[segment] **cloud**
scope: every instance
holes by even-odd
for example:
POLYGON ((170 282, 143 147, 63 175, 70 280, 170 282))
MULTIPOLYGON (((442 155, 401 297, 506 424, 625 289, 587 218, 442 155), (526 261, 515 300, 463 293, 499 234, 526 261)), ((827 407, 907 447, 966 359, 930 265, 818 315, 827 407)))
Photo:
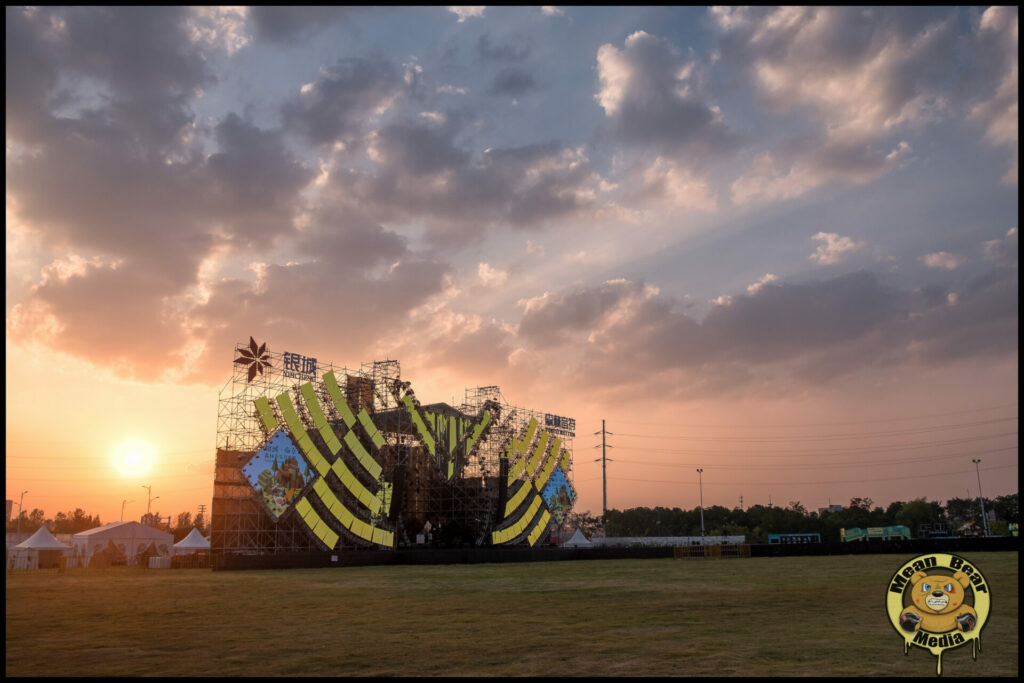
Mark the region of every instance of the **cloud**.
POLYGON ((341 6, 265 6, 257 5, 249 8, 248 15, 256 36, 268 42, 282 44, 293 44, 333 25, 345 23, 360 8, 341 6))
POLYGON ((486 6, 448 6, 448 11, 457 15, 458 19, 457 23, 462 23, 469 18, 479 18, 483 16, 486 6))
POLYGON ((734 203, 740 205, 758 201, 778 201, 796 198, 818 187, 835 182, 850 182, 856 184, 865 184, 876 180, 908 160, 911 153, 909 144, 903 141, 887 153, 868 143, 840 143, 832 141, 820 145, 815 149, 799 153, 784 172, 771 153, 765 152, 758 155, 741 177, 731 184, 731 196, 734 203))
POLYGON ((573 334, 590 333, 624 315, 632 308, 655 295, 657 290, 646 286, 641 282, 633 282, 620 279, 610 280, 595 288, 583 288, 563 293, 549 292, 520 302, 524 312, 519 325, 519 336, 539 348, 551 346, 568 339, 573 334))
POLYGON ((761 290, 765 285, 778 280, 777 276, 771 273, 766 273, 762 278, 747 287, 747 292, 750 294, 754 294, 761 290))
POLYGON ((1014 7, 988 7, 983 14, 975 30, 975 35, 981 48, 979 61, 985 67, 984 71, 997 80, 995 91, 989 98, 974 105, 969 112, 968 119, 983 126, 985 130, 984 139, 990 144, 1009 148, 1014 155, 1002 180, 1006 184, 1017 184, 1018 154, 1018 103, 1019 99, 1018 70, 1018 10, 1014 7))
POLYGON ((685 60, 676 45, 640 30, 627 37, 621 50, 611 44, 603 44, 597 52, 597 65, 600 87, 595 99, 604 110, 614 137, 624 143, 675 152, 685 149, 692 155, 706 156, 727 146, 731 138, 718 108, 707 101, 697 63, 685 60))
POLYGON ((963 262, 961 258, 954 255, 948 252, 943 251, 928 254, 920 258, 925 265, 931 268, 938 268, 950 270, 954 270, 963 262))
POLYGON ((543 15, 548 16, 559 16, 564 15, 564 10, 556 6, 541 6, 541 11, 543 15))
POLYGON ((366 138, 367 153, 373 165, 368 169, 349 168, 335 171, 330 178, 346 201, 373 216, 378 221, 413 219, 425 221, 430 227, 429 238, 446 243, 469 238, 478 239, 489 226, 504 225, 521 228, 537 228, 554 219, 585 215, 596 208, 596 192, 601 181, 581 147, 569 147, 553 142, 514 147, 488 149, 476 157, 457 140, 474 122, 458 112, 448 112, 443 120, 401 120, 387 125, 366 138))
POLYGON ((1017 227, 1010 228, 1002 239, 990 240, 983 243, 982 248, 982 253, 987 260, 992 261, 1000 265, 1009 265, 1017 262, 1017 227))
POLYGON ((519 62, 527 59, 530 55, 532 47, 528 38, 521 36, 517 36, 513 38, 496 44, 488 34, 482 34, 476 44, 478 54, 485 61, 508 62, 519 62))
POLYGON ((925 123, 944 107, 936 64, 951 64, 955 22, 949 11, 938 17, 935 13, 888 8, 836 7, 722 8, 710 9, 711 22, 718 28, 723 59, 741 66, 751 76, 766 104, 785 110, 807 106, 835 136, 873 137, 901 123, 925 123))
POLYGON ((956 9, 832 7, 711 8, 709 17, 718 31, 722 63, 739 69, 754 84, 762 109, 807 120, 806 131, 788 154, 760 151, 751 167, 733 185, 733 200, 740 204, 756 199, 775 201, 796 197, 816 187, 838 182, 871 183, 908 160, 910 144, 898 138, 955 114, 957 89, 950 87, 950 75, 964 70, 957 60, 956 9))
POLYGON ((486 288, 501 289, 505 284, 508 277, 508 272, 492 267, 487 263, 481 262, 478 267, 478 275, 480 283, 486 288))
POLYGON ((399 96, 408 91, 410 86, 401 70, 391 62, 381 59, 345 58, 330 67, 323 67, 315 80, 303 86, 300 93, 282 105, 282 118, 285 128, 302 136, 314 144, 328 144, 339 140, 347 141, 363 132, 368 119, 387 111, 399 96))
POLYGON ((521 69, 507 68, 501 70, 496 76, 487 93, 494 95, 519 97, 538 87, 531 73, 521 69))
POLYGON ((809 258, 821 265, 832 265, 842 262, 852 254, 861 250, 866 246, 866 242, 856 242, 848 237, 842 237, 835 233, 819 232, 811 238, 820 242, 816 250, 809 258))
POLYGON ((192 13, 186 23, 192 40, 208 46, 222 48, 230 56, 251 42, 251 36, 246 33, 245 29, 250 9, 246 7, 225 7, 201 6, 192 8, 192 13))
POLYGON ((701 177, 694 171, 675 161, 658 156, 650 166, 644 170, 642 175, 645 195, 657 197, 676 207, 692 208, 707 212, 715 211, 717 207, 717 196, 707 180, 701 177))
POLYGON ((702 321, 683 313, 683 301, 637 282, 621 280, 544 294, 522 302, 524 312, 519 325, 519 339, 529 349, 543 349, 556 367, 570 357, 574 362, 561 366, 561 381, 576 382, 590 390, 619 393, 625 386, 662 391, 675 397, 731 392, 765 395, 787 385, 789 392, 802 386, 825 383, 871 368, 889 371, 896 365, 936 367, 958 360, 990 356, 1003 357, 1016 352, 1016 270, 1002 268, 970 282, 950 306, 949 292, 936 287, 936 297, 921 290, 902 290, 881 284, 872 273, 858 272, 828 280, 793 284, 774 281, 711 308, 702 321))

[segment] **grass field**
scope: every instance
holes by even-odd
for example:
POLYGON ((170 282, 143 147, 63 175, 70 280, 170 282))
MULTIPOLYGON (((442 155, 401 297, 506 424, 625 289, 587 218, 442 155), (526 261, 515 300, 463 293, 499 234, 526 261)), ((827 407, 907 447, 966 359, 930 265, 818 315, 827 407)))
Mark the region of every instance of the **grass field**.
MULTIPOLYGON (((6 675, 11 676, 62 675, 259 676, 331 675, 338 676, 882 676, 935 676, 935 656, 916 646, 904 657, 902 640, 889 624, 883 604, 890 575, 909 557, 894 555, 858 556, 700 560, 651 559, 430 566, 400 566, 237 572, 126 569, 8 573, 6 580, 6 675)), ((1018 559, 1017 552, 963 553, 983 571, 992 589, 993 609, 975 662, 969 645, 943 654, 943 676, 1018 676, 1018 559)))

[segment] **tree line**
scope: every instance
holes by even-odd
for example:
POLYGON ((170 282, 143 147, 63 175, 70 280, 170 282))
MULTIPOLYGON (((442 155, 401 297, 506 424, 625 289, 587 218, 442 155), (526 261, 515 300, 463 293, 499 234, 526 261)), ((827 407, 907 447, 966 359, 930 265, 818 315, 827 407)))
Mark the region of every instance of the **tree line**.
MULTIPOLYGON (((838 511, 809 512, 799 501, 791 501, 786 507, 754 505, 744 509, 716 505, 703 508, 704 533, 709 536, 744 535, 749 543, 766 543, 770 534, 801 533, 820 533, 822 542, 839 542, 841 529, 904 525, 910 528, 913 538, 919 538, 922 524, 944 524, 953 536, 963 524, 973 521, 981 526, 981 512, 978 499, 952 498, 945 505, 922 498, 909 501, 897 501, 884 508, 875 505, 870 498, 852 498, 849 505, 838 511)), ((586 535, 591 536, 603 529, 608 537, 634 536, 701 536, 701 511, 699 507, 688 510, 658 506, 608 510, 606 521, 588 511, 570 514, 564 529, 578 528, 586 535)), ((988 523, 992 535, 1006 535, 1009 522, 1019 523, 1018 493, 990 499, 984 498, 985 513, 994 512, 997 521, 988 523)))
MULTIPOLYGON (((49 519, 43 510, 35 508, 30 512, 20 511, 20 532, 31 534, 44 525, 54 534, 75 534, 102 526, 99 515, 89 515, 81 508, 66 512, 59 512, 49 519)), ((186 537, 193 528, 198 528, 205 537, 209 536, 209 523, 200 512, 194 520, 190 512, 182 512, 177 515, 174 527, 166 524, 159 525, 162 529, 172 534, 175 543, 186 537)), ((12 533, 19 531, 19 520, 16 515, 6 524, 6 531, 12 533)), ((158 519, 162 517, 157 511, 152 517, 158 519)))

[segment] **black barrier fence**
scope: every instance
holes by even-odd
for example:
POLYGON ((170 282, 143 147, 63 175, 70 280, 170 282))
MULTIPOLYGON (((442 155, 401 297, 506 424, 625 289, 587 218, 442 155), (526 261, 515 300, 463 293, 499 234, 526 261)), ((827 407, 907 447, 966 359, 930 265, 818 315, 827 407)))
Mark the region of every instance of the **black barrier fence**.
POLYGON ((1019 551, 1019 537, 991 537, 987 538, 909 539, 881 540, 812 544, 777 544, 752 546, 751 555, 757 557, 807 556, 853 554, 904 554, 917 555, 931 553, 948 553, 990 551, 1019 551))
MULTIPOLYGON (((217 570, 278 569, 423 564, 458 564, 565 561, 576 560, 673 558, 674 547, 624 547, 565 548, 548 547, 538 548, 411 549, 350 551, 342 553, 286 553, 259 555, 219 554, 212 567, 217 570)), ((751 557, 771 557, 885 553, 914 555, 938 552, 1019 551, 1018 537, 997 538, 925 539, 809 544, 769 544, 749 546, 751 557)))

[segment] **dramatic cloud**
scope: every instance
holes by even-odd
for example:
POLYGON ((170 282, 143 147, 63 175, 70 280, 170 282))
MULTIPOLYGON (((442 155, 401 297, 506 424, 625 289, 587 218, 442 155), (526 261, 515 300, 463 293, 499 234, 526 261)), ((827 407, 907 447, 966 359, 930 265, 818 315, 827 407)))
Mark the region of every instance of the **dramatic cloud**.
POLYGON ((733 186, 733 200, 740 204, 758 198, 774 201, 799 196, 820 185, 841 181, 859 183, 871 182, 894 169, 909 154, 909 144, 892 136, 908 129, 916 129, 947 116, 950 105, 947 95, 949 74, 955 74, 955 19, 948 13, 912 12, 889 8, 787 7, 783 8, 713 8, 710 16, 719 29, 723 61, 743 68, 755 85, 763 106, 775 112, 804 114, 812 125, 801 148, 780 164, 777 153, 763 152, 733 186))
POLYGON ((448 6, 448 11, 457 15, 458 19, 457 23, 462 23, 469 18, 478 18, 483 17, 486 6, 448 6))
POLYGON ((720 30, 724 58, 745 64, 766 102, 782 109, 808 107, 839 138, 874 136, 901 123, 924 123, 946 105, 937 87, 943 77, 936 64, 951 65, 955 23, 948 14, 937 18, 925 12, 885 8, 835 7, 713 8, 710 15, 720 30))
POLYGON ((821 265, 833 265, 843 261, 852 254, 861 250, 866 246, 866 242, 856 242, 848 237, 843 237, 835 233, 819 232, 811 238, 820 242, 820 244, 809 258, 821 265))
POLYGON ((485 61, 510 62, 518 62, 527 59, 531 52, 531 43, 527 37, 519 37, 499 42, 494 42, 488 33, 480 36, 476 45, 479 56, 485 61))
POLYGON ((570 148, 554 142, 521 147, 487 149, 477 159, 456 140, 469 123, 464 117, 452 114, 390 124, 367 137, 367 153, 374 165, 372 173, 351 168, 332 173, 332 180, 351 203, 370 213, 379 221, 410 219, 429 221, 434 239, 442 241, 481 235, 481 228, 504 223, 516 227, 534 227, 556 218, 580 215, 593 208, 601 181, 581 148, 570 148))
POLYGON ((384 60, 356 58, 340 59, 335 65, 322 69, 317 79, 302 86, 299 95, 282 106, 282 117, 286 128, 300 134, 314 144, 324 144, 347 140, 364 130, 370 117, 382 114, 390 108, 397 97, 407 89, 408 84, 402 71, 392 63, 384 60))
POLYGON ((777 276, 771 273, 766 273, 762 278, 747 287, 747 292, 750 294, 755 294, 767 284, 778 280, 777 276))
POLYGON ((703 156, 722 148, 730 138, 719 109, 707 101, 696 63, 685 59, 677 48, 668 41, 640 30, 627 37, 622 50, 611 44, 603 44, 597 52, 597 66, 600 89, 595 97, 610 121, 612 134, 624 143, 677 152, 683 149, 703 156))
POLYGON ((552 351, 571 348, 577 361, 570 372, 576 381, 607 387, 659 382, 670 372, 690 389, 756 391, 770 378, 777 385, 826 382, 865 368, 901 363, 939 365, 960 359, 1014 353, 1016 341, 1016 270, 995 270, 969 283, 955 298, 943 291, 906 291, 884 286, 870 273, 860 272, 820 282, 784 285, 766 277, 746 294, 732 296, 729 305, 714 306, 701 322, 681 312, 682 302, 638 282, 620 280, 563 292, 553 292, 525 301, 518 337, 532 346, 552 351))
POLYGON ((333 24, 344 23, 360 8, 355 7, 319 6, 253 6, 248 9, 248 15, 255 33, 259 38, 273 43, 294 44, 316 32, 326 29, 333 24))
POLYGON ((500 288, 504 286, 508 278, 508 272, 492 267, 487 263, 480 263, 478 267, 478 275, 481 285, 488 288, 500 288))
POLYGON ((707 212, 714 211, 717 206, 716 194, 707 181, 683 165, 660 156, 643 173, 643 184, 645 196, 658 197, 675 207, 696 209, 707 212))
POLYGON ((931 268, 937 268, 941 269, 954 270, 962 263, 962 259, 948 252, 943 251, 925 255, 921 258, 925 265, 931 268))
POLYGON ((989 7, 982 15, 975 34, 982 49, 979 59, 988 74, 994 74, 997 80, 995 91, 989 98, 975 105, 969 113, 969 119, 985 127, 985 140, 991 144, 1008 147, 1014 153, 1009 168, 1002 179, 1005 184, 1017 184, 1018 152, 1018 105, 1019 97, 1018 74, 1018 10, 1014 7, 989 7))
POLYGON ((813 189, 834 182, 841 181, 863 184, 874 181, 895 168, 909 158, 911 150, 907 142, 901 142, 889 152, 882 151, 869 144, 851 144, 829 141, 814 149, 798 155, 790 163, 788 170, 782 170, 771 154, 766 152, 758 155, 742 176, 732 183, 731 189, 732 199, 735 204, 744 204, 758 200, 777 201, 798 197, 813 189))
POLYGON ((1006 235, 1002 239, 985 241, 982 246, 983 255, 987 259, 1001 265, 1008 265, 1017 261, 1018 242, 1017 237, 1017 228, 1015 227, 1007 231, 1006 235))
POLYGON ((245 31, 250 9, 246 7, 223 7, 201 6, 194 8, 186 23, 192 40, 210 46, 223 48, 230 56, 251 42, 251 36, 245 31))
POLYGON ((493 95, 501 95, 515 97, 519 97, 532 90, 537 87, 536 83, 532 75, 528 72, 520 69, 508 68, 500 71, 495 78, 488 92, 493 95))

